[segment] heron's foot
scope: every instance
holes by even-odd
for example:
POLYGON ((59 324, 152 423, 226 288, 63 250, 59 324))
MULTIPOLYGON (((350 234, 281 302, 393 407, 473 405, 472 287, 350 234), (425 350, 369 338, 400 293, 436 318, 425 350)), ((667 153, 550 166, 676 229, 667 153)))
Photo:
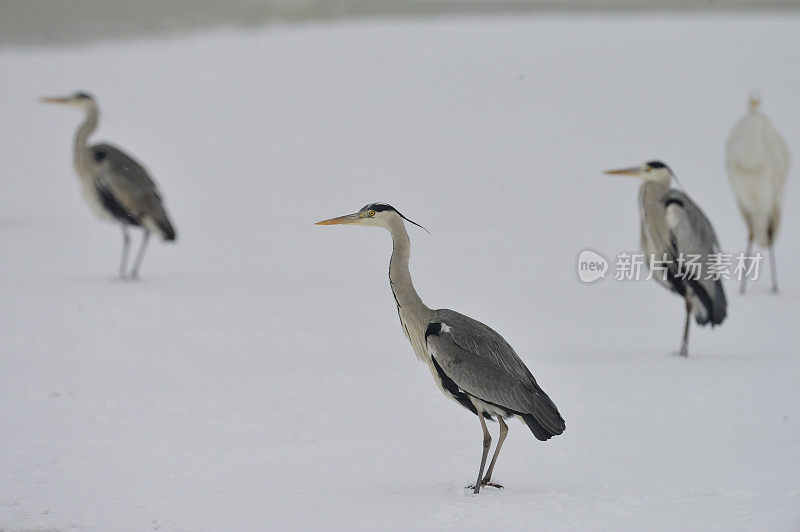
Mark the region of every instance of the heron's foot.
MULTIPOLYGON (((504 488, 501 484, 492 482, 491 483, 490 479, 484 478, 481 482, 481 487, 491 487, 499 489, 504 489, 504 488)), ((466 487, 466 489, 474 490, 475 489, 475 485, 474 484, 466 487)))
POLYGON ((688 358, 689 355, 688 350, 686 347, 683 347, 679 352, 679 354, 681 357, 688 358))

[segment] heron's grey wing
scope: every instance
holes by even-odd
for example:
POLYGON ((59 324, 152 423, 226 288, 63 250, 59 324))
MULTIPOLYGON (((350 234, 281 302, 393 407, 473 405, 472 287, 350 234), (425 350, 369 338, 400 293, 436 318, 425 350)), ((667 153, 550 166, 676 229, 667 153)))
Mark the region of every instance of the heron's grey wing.
POLYGON ((95 163, 97 184, 112 193, 117 200, 128 210, 132 213, 137 212, 142 201, 151 197, 160 200, 160 195, 155 184, 147 172, 138 162, 121 150, 108 144, 98 144, 91 147, 91 154, 95 163))
POLYGON ((675 237, 676 245, 678 252, 706 255, 716 254, 720 252, 717 236, 710 221, 699 207, 688 195, 681 191, 673 189, 666 195, 664 201, 667 214, 667 223, 670 230, 675 237))
POLYGON ((161 196, 155 184, 147 172, 138 162, 121 150, 108 144, 99 144, 91 147, 95 170, 95 183, 102 195, 112 198, 124 211, 131 221, 147 226, 152 230, 160 231, 165 239, 174 239, 175 233, 163 205, 161 196))
POLYGON ((721 256, 719 244, 711 222, 695 202, 686 193, 672 188, 662 199, 665 215, 663 224, 655 224, 651 234, 673 261, 669 268, 674 275, 685 274, 684 280, 700 300, 694 305, 696 317, 701 324, 705 324, 709 319, 715 324, 721 323, 726 314, 727 303, 721 281, 714 276, 709 265, 721 256), (693 259, 699 267, 694 271, 689 270, 688 261, 693 259), (683 260, 684 268, 679 272, 678 263, 683 260))
MULTIPOLYGON (((556 407, 512 348, 499 334, 483 323, 453 311, 443 309, 435 311, 434 324, 440 322, 439 333, 426 334, 426 341, 431 355, 448 377, 454 381, 458 387, 479 400, 494 404, 519 414, 532 416, 550 435, 561 434, 566 427, 556 407)), ((432 333, 436 328, 428 328, 432 333)))

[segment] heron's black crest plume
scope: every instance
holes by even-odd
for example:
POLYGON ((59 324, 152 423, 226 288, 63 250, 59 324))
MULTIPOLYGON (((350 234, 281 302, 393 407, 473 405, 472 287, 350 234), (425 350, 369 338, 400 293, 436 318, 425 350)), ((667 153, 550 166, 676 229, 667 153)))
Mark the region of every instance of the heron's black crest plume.
POLYGON ((85 92, 78 92, 74 95, 77 97, 81 98, 92 99, 92 96, 89 94, 85 92))
POLYGON ((429 235, 431 233, 423 226, 411 220, 398 211, 397 209, 390 205, 382 203, 374 203, 366 206, 361 210, 374 210, 375 212, 392 211, 396 212, 399 216, 410 223, 419 227, 426 231, 429 235))

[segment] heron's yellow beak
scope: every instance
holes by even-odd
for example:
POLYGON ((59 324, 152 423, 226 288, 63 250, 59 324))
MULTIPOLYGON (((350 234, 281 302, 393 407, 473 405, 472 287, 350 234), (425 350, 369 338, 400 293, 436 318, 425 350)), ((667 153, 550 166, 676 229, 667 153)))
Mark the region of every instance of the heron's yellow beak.
POLYGON ((631 168, 626 168, 611 170, 604 171, 603 173, 609 175, 623 175, 636 177, 640 175, 642 169, 638 167, 629 167, 631 168))
POLYGON ((316 225, 327 225, 350 224, 357 224, 362 220, 361 216, 357 213, 337 217, 321 221, 316 223, 316 225))
POLYGON ((40 103, 57 104, 66 104, 70 103, 71 99, 66 97, 43 97, 39 99, 40 103))

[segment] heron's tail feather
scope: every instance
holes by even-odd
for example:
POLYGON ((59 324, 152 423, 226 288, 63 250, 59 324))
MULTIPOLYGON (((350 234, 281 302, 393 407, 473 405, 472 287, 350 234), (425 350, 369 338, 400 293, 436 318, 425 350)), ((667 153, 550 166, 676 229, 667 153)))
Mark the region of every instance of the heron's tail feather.
POLYGON ((700 281, 696 280, 689 280, 689 285, 691 289, 689 296, 696 322, 701 326, 705 326, 710 322, 712 326, 721 324, 727 316, 727 301, 721 280, 717 280, 713 281, 707 280, 700 281))
POLYGON ((553 436, 562 434, 565 430, 565 422, 554 403, 550 399, 544 392, 540 391, 537 395, 533 411, 533 413, 521 415, 523 419, 537 439, 544 442, 553 436))
POLYGON ((159 234, 166 241, 172 241, 176 240, 176 232, 167 215, 166 211, 160 205, 157 209, 152 209, 153 213, 144 217, 143 224, 152 232, 159 234))
POLYGON ((158 223, 158 227, 162 236, 165 241, 176 241, 176 232, 169 219, 165 217, 165 218, 158 223))

